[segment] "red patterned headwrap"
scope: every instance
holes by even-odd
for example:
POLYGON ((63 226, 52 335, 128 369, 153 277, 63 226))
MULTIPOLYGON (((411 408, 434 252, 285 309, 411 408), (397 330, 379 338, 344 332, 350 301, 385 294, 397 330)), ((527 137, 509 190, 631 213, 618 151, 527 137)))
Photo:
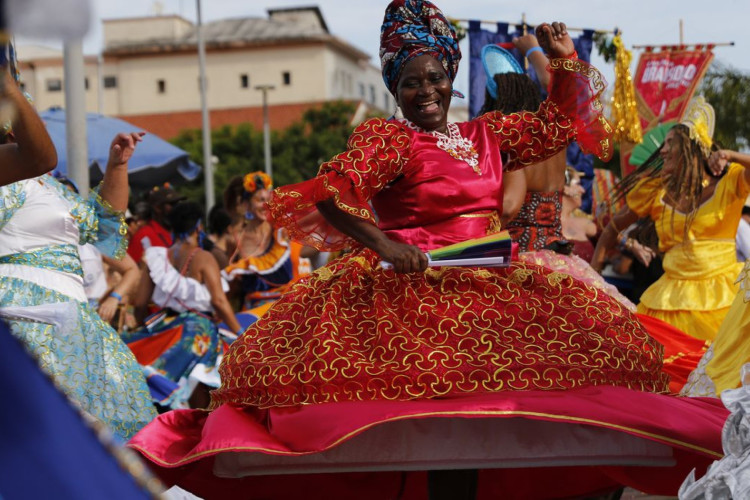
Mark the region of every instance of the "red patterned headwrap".
MULTIPOLYGON (((405 64, 414 58, 423 55, 430 55, 441 63, 452 82, 455 78, 461 55, 455 30, 442 13, 434 4, 426 0, 393 0, 387 7, 381 31, 380 55, 383 77, 386 85, 392 94, 396 94, 397 83, 405 64)), ((454 95, 462 96, 454 91, 454 95)))

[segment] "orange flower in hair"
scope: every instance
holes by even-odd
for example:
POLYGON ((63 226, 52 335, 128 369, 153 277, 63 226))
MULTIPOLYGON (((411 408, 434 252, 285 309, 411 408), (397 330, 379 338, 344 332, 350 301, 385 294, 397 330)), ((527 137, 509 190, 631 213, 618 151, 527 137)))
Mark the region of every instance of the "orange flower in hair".
POLYGON ((243 179, 243 188, 249 193, 253 193, 259 189, 272 189, 272 178, 265 173, 266 172, 258 171, 245 175, 243 179))

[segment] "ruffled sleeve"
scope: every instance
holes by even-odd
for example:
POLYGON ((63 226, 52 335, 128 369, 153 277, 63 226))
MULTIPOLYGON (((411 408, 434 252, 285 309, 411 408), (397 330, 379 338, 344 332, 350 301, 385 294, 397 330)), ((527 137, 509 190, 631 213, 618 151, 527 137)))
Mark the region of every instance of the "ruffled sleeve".
POLYGON ((548 69, 552 73, 548 99, 544 101, 537 112, 522 112, 505 115, 499 112, 492 112, 479 117, 497 134, 501 150, 507 154, 507 161, 504 165, 504 170, 515 170, 541 161, 552 156, 562 150, 572 141, 577 141, 584 153, 592 153, 606 162, 612 155, 611 140, 612 128, 603 115, 603 107, 599 99, 607 85, 597 69, 578 59, 551 59, 548 69))
POLYGON ((316 177, 304 182, 279 188, 274 191, 269 206, 273 226, 286 228, 291 239, 320 250, 329 251, 340 250, 353 244, 353 240, 331 226, 315 207, 317 203, 332 199, 340 210, 353 216, 375 224, 375 216, 368 202, 372 197, 400 175, 409 153, 409 135, 400 123, 377 118, 363 122, 357 127, 349 138, 347 150, 322 164, 316 177))
POLYGON ((645 217, 650 215, 655 204, 661 200, 661 192, 662 186, 660 177, 644 179, 640 181, 630 190, 626 196, 626 202, 629 209, 634 212, 640 217, 645 217))
POLYGON ((727 194, 733 198, 740 199, 744 201, 750 193, 750 187, 747 183, 744 175, 745 169, 742 165, 735 163, 731 163, 725 176, 724 181, 726 185, 727 194))
POLYGON ((101 185, 91 191, 89 198, 86 200, 66 187, 50 176, 44 176, 47 182, 51 183, 70 205, 70 212, 79 228, 79 245, 91 243, 103 254, 120 260, 125 255, 128 243, 127 234, 127 225, 125 221, 124 213, 114 210, 110 204, 99 195, 101 185))

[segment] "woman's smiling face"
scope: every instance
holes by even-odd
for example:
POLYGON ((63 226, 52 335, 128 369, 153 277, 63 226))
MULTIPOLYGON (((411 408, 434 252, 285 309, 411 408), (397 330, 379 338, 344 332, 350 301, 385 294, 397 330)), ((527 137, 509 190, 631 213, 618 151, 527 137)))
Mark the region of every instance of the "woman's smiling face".
POLYGON ((397 101, 407 119, 424 130, 446 132, 447 122, 447 115, 451 100, 452 83, 440 62, 428 55, 421 55, 408 62, 401 74, 397 87, 397 101))

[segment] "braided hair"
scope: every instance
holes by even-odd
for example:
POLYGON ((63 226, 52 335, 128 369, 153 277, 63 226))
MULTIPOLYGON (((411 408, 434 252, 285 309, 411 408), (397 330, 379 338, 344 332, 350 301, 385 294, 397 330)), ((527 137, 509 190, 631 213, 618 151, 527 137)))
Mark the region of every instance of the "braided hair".
MULTIPOLYGON (((703 172, 710 172, 708 165, 708 159, 704 154, 698 142, 690 138, 689 128, 682 124, 677 124, 670 130, 674 132, 674 140, 672 147, 679 151, 680 164, 676 170, 661 181, 666 192, 666 200, 673 209, 671 213, 671 230, 674 235, 674 223, 675 211, 679 210, 685 214, 685 226, 683 230, 683 240, 687 241, 690 228, 700 205, 703 194, 703 172), (677 206, 684 203, 685 208, 681 210, 677 206)), ((664 161, 660 154, 664 144, 662 143, 643 164, 634 171, 622 179, 614 189, 611 198, 612 204, 625 198, 628 193, 642 180, 659 176, 663 168, 664 161)), ((713 145, 711 150, 718 150, 717 146, 713 145)))
POLYGON ((522 111, 530 111, 534 112, 538 110, 542 100, 540 92, 535 82, 525 74, 511 73, 497 73, 493 78, 497 85, 497 99, 494 99, 487 91, 484 104, 481 110, 481 114, 492 111, 499 111, 505 114, 516 113, 522 111))

